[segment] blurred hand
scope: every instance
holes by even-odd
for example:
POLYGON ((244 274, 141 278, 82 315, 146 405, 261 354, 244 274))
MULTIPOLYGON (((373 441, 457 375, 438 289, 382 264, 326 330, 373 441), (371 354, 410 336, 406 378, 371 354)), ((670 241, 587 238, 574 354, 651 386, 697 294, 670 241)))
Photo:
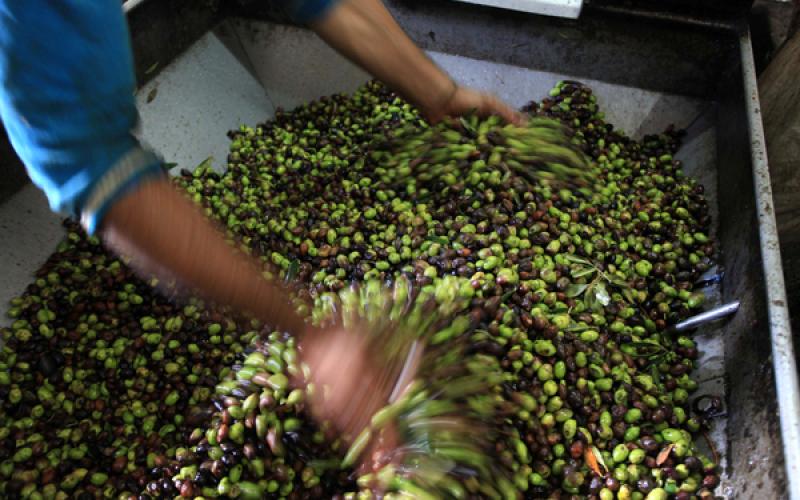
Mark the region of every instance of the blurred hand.
MULTIPOLYGON (((348 447, 369 423, 374 413, 386 405, 396 378, 372 362, 365 338, 365 333, 361 331, 347 331, 340 327, 323 330, 316 330, 304 336, 300 346, 300 359, 309 365, 315 390, 310 402, 312 414, 320 421, 329 420, 339 434, 346 437, 348 447)), ((389 428, 380 440, 373 436, 372 442, 359 459, 365 468, 372 469, 377 465, 383 465, 398 444, 393 429, 389 428)))
POLYGON ((525 119, 523 115, 513 109, 494 95, 474 90, 467 87, 456 86, 454 91, 441 105, 427 113, 428 119, 433 123, 440 121, 447 116, 460 116, 474 111, 481 117, 495 115, 499 116, 509 123, 520 125, 524 123, 525 119))

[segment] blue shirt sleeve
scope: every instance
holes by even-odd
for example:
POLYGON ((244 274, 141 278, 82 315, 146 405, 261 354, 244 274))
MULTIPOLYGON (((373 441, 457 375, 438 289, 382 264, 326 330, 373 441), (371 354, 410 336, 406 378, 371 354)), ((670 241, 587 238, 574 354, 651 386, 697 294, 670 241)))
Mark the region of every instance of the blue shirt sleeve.
POLYGON ((340 1, 338 0, 284 0, 287 4, 289 14, 293 20, 299 23, 307 23, 315 21, 323 16, 334 6, 340 1))
POLYGON ((163 175, 163 170, 156 156, 143 149, 131 132, 139 121, 134 98, 135 83, 129 37, 125 18, 119 0, 0 0, 0 118, 5 126, 12 144, 24 163, 33 182, 45 192, 53 211, 80 217, 89 233, 94 233, 107 210, 119 196, 150 176, 163 175))

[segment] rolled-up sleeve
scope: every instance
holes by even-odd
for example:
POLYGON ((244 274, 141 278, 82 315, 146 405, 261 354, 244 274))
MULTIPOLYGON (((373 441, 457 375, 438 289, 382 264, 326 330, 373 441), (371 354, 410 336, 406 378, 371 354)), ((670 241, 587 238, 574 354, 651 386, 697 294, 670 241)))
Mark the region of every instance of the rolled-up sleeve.
POLYGON ((118 198, 147 178, 164 174, 159 159, 141 146, 132 133, 138 121, 134 95, 135 84, 128 30, 120 2, 115 0, 84 1, 80 0, 0 0, 0 116, 13 146, 24 163, 32 181, 44 191, 54 211, 78 217, 89 232, 94 233, 99 226, 105 213, 118 198))
POLYGON ((306 24, 319 19, 332 9, 340 0, 284 0, 287 5, 288 14, 296 22, 306 24))

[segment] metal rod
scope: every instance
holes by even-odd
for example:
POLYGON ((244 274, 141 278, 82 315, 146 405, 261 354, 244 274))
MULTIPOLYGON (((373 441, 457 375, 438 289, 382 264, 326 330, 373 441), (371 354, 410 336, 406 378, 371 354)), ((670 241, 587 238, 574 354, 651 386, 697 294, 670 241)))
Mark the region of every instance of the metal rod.
POLYGON ((749 30, 745 30, 740 39, 740 51, 745 92, 744 101, 749 122, 754 187, 759 226, 760 242, 764 273, 770 332, 772 344, 772 356, 786 472, 788 484, 787 497, 792 500, 800 500, 800 386, 790 323, 771 186, 759 100, 757 80, 749 30))
POLYGON ((733 314, 738 310, 740 305, 739 301, 733 302, 719 306, 687 319, 674 325, 671 330, 676 332, 680 332, 696 328, 710 322, 725 318, 733 314))

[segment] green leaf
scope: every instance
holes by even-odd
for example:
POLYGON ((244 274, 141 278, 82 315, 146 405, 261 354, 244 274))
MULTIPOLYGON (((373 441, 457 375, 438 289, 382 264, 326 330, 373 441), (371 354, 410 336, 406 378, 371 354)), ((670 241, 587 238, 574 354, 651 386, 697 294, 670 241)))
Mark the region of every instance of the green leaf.
POLYGON ((571 274, 574 278, 578 278, 591 275, 592 274, 596 272, 596 269, 595 269, 591 267, 587 267, 585 268, 579 268, 576 270, 572 270, 571 274))
POLYGON ((572 298, 576 297, 582 294, 587 288, 589 284, 570 284, 565 291, 566 296, 572 298))
POLYGON ((632 304, 636 303, 635 302, 635 297, 634 297, 632 289, 628 288, 624 288, 622 291, 623 295, 628 302, 632 304))
POLYGON ((654 382, 658 383, 660 381, 661 373, 658 368, 657 364, 652 364, 650 369, 651 371, 650 375, 654 382))
POLYGON ((626 288, 630 288, 630 284, 625 281, 618 278, 612 277, 609 280, 610 283, 616 286, 624 289, 626 288))
POLYGON ((473 126, 462 116, 460 119, 461 124, 465 131, 466 131, 472 134, 475 134, 475 130, 473 126))
POLYGON ((651 362, 658 364, 667 361, 667 360, 669 353, 668 351, 663 352, 663 353, 656 356, 652 358, 650 358, 651 362))
POLYGON ((654 347, 662 351, 664 348, 661 344, 655 342, 645 341, 632 341, 624 344, 638 349, 639 348, 654 347))
POLYGON ((609 471, 608 467, 604 461, 602 454, 598 448, 594 445, 593 446, 592 444, 591 449, 599 465, 603 467, 604 471, 609 471))
POLYGON ((588 310, 596 310, 598 306, 597 299, 595 293, 595 285, 593 283, 586 291, 584 297, 584 302, 588 310))
POLYGON ((610 297, 604 283, 600 282, 595 288, 595 293, 597 301, 604 306, 607 306, 610 302, 610 297))
POLYGON ((289 282, 295 279, 299 270, 299 260, 295 259, 291 261, 286 273, 285 281, 289 282))
POLYGON ((193 169, 193 172, 199 171, 202 172, 206 171, 207 169, 211 169, 213 164, 213 156, 210 156, 204 160, 193 169))
POLYGON ((592 266, 591 262, 585 259, 571 254, 568 254, 564 256, 566 260, 575 263, 583 264, 587 265, 592 266))
POLYGON ((432 235, 426 238, 427 240, 435 243, 439 243, 441 245, 446 245, 450 243, 450 240, 442 236, 432 235))
POLYGON ((575 333, 580 332, 594 328, 588 325, 582 325, 574 324, 565 329, 567 331, 575 333))
POLYGON ((653 342, 641 341, 628 342, 630 343, 623 344, 622 349, 625 352, 636 357, 644 357, 651 358, 662 355, 665 351, 665 348, 659 344, 653 342))

